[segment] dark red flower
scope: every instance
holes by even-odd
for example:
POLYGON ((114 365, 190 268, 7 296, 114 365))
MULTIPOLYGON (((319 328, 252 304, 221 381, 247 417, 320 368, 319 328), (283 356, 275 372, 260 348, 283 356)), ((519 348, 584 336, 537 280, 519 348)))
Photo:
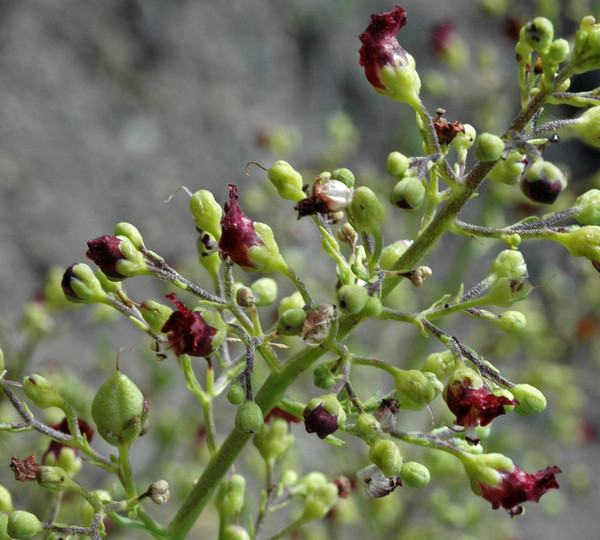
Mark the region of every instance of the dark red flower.
POLYGON ((456 415, 455 424, 465 427, 465 439, 472 444, 477 444, 479 440, 475 433, 475 427, 480 426, 486 426, 496 417, 505 413, 504 405, 518 405, 518 400, 502 396, 494 395, 487 384, 483 381, 481 386, 477 388, 473 386, 471 380, 467 377, 461 380, 456 380, 448 385, 446 392, 446 402, 450 411, 456 415))
POLYGON ((116 279, 124 279, 126 276, 118 272, 116 268, 117 262, 124 259, 124 257, 120 249, 121 239, 111 236, 105 235, 91 240, 87 243, 89 248, 85 255, 98 266, 106 276, 116 279))
MULTIPOLYGON (((58 461, 59 456, 63 448, 72 448, 77 456, 78 448, 53 440, 42 457, 42 463, 45 463, 47 456, 51 453, 53 453, 56 461, 58 461)), ((92 429, 87 422, 79 418, 77 421, 79 429, 82 435, 85 435, 88 441, 91 441, 94 433, 92 429)), ((64 418, 62 422, 52 426, 52 428, 66 434, 71 434, 66 417, 64 418)))
POLYGON ((66 269, 63 275, 61 282, 61 287, 65 296, 72 298, 76 300, 80 300, 79 296, 74 292, 71 286, 71 279, 73 278, 77 279, 73 271, 73 270, 77 263, 73 263, 66 269))
POLYGON ((319 438, 323 439, 337 430, 339 426, 339 415, 331 413, 321 404, 312 409, 307 407, 304 411, 304 416, 305 428, 308 433, 316 433, 319 438))
POLYGON ((454 36, 455 34, 455 27, 453 23, 450 22, 438 23, 432 30, 431 46, 434 53, 438 56, 446 54, 449 44, 454 36))
POLYGON ((301 420, 295 416, 283 410, 278 407, 274 407, 264 418, 265 423, 269 422, 274 418, 282 418, 289 423, 299 423, 301 420))
POLYGON ((171 348, 177 356, 184 354, 199 357, 206 357, 214 352, 213 339, 218 330, 212 326, 205 322, 200 312, 188 310, 186 306, 177 300, 175 294, 170 294, 165 297, 169 300, 177 307, 178 311, 172 313, 160 330, 167 335, 170 350, 171 348))
POLYGON ((364 67, 366 77, 373 87, 385 91, 389 91, 380 78, 380 70, 387 65, 394 66, 406 64, 408 60, 406 52, 399 44, 396 38, 397 33, 406 23, 406 11, 397 6, 390 12, 371 15, 371 21, 366 31, 359 36, 362 46, 360 50, 360 65, 364 67))
POLYGON ((558 489, 559 487, 554 475, 562 472, 558 466, 549 467, 534 474, 529 474, 516 467, 510 471, 498 470, 502 480, 498 485, 492 486, 478 481, 482 497, 491 502, 493 509, 497 509, 501 506, 507 510, 512 517, 523 513, 522 503, 529 501, 537 502, 544 493, 551 489, 558 489))
POLYGON ((221 222, 222 230, 222 234, 219 243, 219 247, 222 253, 223 257, 228 257, 236 264, 242 267, 251 268, 257 268, 257 264, 254 263, 249 256, 249 249, 254 246, 265 244, 254 228, 254 222, 241 211, 238 205, 237 185, 229 184, 229 194, 230 202, 224 206, 225 214, 221 222))

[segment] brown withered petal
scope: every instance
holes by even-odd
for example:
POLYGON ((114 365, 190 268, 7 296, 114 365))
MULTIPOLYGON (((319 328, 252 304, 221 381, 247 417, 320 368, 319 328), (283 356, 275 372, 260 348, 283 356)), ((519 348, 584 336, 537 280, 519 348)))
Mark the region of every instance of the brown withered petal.
POLYGON ((40 477, 41 466, 35 462, 36 456, 37 455, 33 454, 26 458, 21 460, 15 457, 12 458, 10 467, 14 474, 16 480, 24 482, 36 480, 40 477))

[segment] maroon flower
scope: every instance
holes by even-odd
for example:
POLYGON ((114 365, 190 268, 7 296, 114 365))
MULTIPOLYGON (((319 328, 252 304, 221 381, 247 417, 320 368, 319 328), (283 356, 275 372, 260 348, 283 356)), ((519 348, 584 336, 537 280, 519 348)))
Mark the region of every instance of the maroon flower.
POLYGON ((170 294, 165 297, 169 300, 177 307, 178 311, 172 313, 169 318, 162 327, 161 332, 166 333, 169 343, 169 347, 178 356, 185 354, 198 357, 206 357, 214 352, 213 339, 218 330, 214 327, 205 322, 200 312, 188 310, 186 306, 177 300, 175 294, 170 294))
POLYGON ((364 67, 366 77, 373 87, 380 90, 389 91, 380 78, 380 70, 387 65, 394 66, 407 64, 408 60, 406 52, 399 44, 396 38, 397 33, 406 23, 406 11, 397 6, 390 12, 371 15, 371 21, 366 31, 359 36, 362 46, 360 50, 360 65, 364 67))
POLYGON ((329 214, 337 212, 351 205, 353 190, 340 181, 336 180, 325 179, 318 177, 312 189, 312 195, 298 202, 294 208, 298 213, 298 219, 308 215, 321 214, 329 214))
POLYGON ((446 402, 450 411, 456 415, 455 424, 465 427, 465 439, 471 444, 477 444, 479 440, 475 432, 476 426, 486 426, 496 417, 505 413, 504 405, 518 405, 518 400, 502 396, 494 395, 487 384, 481 380, 481 386, 475 388, 470 378, 466 377, 459 380, 455 380, 448 385, 446 392, 446 402))
POLYGON ((305 428, 308 433, 316 433, 319 438, 323 439, 337 430, 339 426, 338 415, 334 415, 327 411, 323 405, 318 405, 315 409, 311 410, 307 409, 304 412, 305 428))
POLYGON ((278 407, 274 407, 264 418, 265 423, 269 422, 275 418, 282 418, 289 423, 299 423, 301 420, 292 414, 287 412, 283 410, 278 407))
POLYGON ((254 246, 265 244, 254 228, 254 222, 241 211, 237 203, 238 198, 237 191, 237 186, 230 184, 229 189, 230 202, 224 206, 225 214, 221 222, 222 230, 222 234, 219 243, 219 247, 224 257, 228 257, 236 264, 242 267, 251 268, 257 268, 257 264, 254 263, 249 256, 249 249, 254 246))
POLYGON ((116 266, 118 261, 125 259, 120 249, 121 239, 111 236, 105 235, 91 240, 87 243, 89 248, 85 255, 98 266, 106 276, 116 279, 124 279, 126 276, 118 272, 116 266))
POLYGON ((73 278, 77 279, 75 275, 73 270, 77 263, 73 263, 66 269, 63 275, 61 282, 61 287, 65 296, 76 300, 80 300, 79 296, 74 292, 71 286, 71 279, 73 278))
MULTIPOLYGON (((55 461, 57 462, 60 454, 63 448, 72 448, 75 454, 77 455, 78 449, 70 445, 53 440, 42 457, 42 463, 45 463, 47 457, 50 453, 54 454, 55 461)), ((77 421, 81 434, 86 436, 88 442, 91 442, 94 432, 87 422, 79 418, 77 421)), ((66 417, 64 418, 62 422, 52 426, 52 428, 66 434, 71 434, 66 417)))
POLYGON ((443 56, 448 52, 448 48, 455 35, 455 25, 451 22, 444 22, 436 25, 433 29, 431 39, 431 46, 433 51, 436 56, 443 56))
POLYGON ((507 510, 511 516, 521 515, 524 511, 521 504, 528 501, 537 502, 544 493, 551 489, 558 489, 559 487, 554 475, 562 472, 558 466, 549 467, 534 474, 528 474, 515 466, 512 471, 498 470, 502 480, 497 486, 491 486, 480 481, 478 481, 482 497, 491 502, 493 509, 497 509, 501 506, 507 510))

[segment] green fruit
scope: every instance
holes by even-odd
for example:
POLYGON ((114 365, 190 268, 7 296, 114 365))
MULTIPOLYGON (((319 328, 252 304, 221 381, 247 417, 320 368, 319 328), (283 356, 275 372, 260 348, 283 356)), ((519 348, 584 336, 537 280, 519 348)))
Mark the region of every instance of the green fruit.
POLYGON ((14 539, 30 539, 43 530, 42 524, 34 514, 24 511, 13 511, 8 515, 7 526, 7 532, 10 537, 14 539))
POLYGON ((244 399, 246 394, 244 388, 240 384, 236 383, 232 383, 229 388, 227 394, 227 398, 230 403, 234 405, 240 405, 244 399))
POLYGON ((477 138, 475 142, 475 155, 478 160, 482 162, 488 162, 497 161, 502 155, 505 146, 503 140, 498 136, 488 133, 482 133, 477 138))
POLYGON ((235 428, 242 433, 254 433, 260 431, 264 423, 264 420, 262 412, 259 406, 253 401, 245 400, 238 408, 235 419, 235 428))

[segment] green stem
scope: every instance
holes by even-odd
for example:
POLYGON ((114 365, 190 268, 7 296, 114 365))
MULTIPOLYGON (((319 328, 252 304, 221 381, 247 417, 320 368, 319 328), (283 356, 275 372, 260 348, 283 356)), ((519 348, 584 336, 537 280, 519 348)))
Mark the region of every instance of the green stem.
MULTIPOLYGON (((200 478, 175 516, 167 527, 168 537, 172 540, 182 540, 186 537, 213 494, 220 482, 230 469, 244 447, 252 437, 252 434, 238 432, 234 429, 211 459, 200 478)), ((280 372, 271 374, 267 379, 256 396, 255 400, 265 415, 273 408, 299 374, 306 370, 320 357, 327 351, 318 347, 307 347, 300 351, 283 364, 280 372)))
POLYGON ((136 489, 129 458, 129 454, 130 444, 124 444, 118 446, 119 477, 124 488, 125 492, 127 498, 132 498, 136 496, 136 489))

